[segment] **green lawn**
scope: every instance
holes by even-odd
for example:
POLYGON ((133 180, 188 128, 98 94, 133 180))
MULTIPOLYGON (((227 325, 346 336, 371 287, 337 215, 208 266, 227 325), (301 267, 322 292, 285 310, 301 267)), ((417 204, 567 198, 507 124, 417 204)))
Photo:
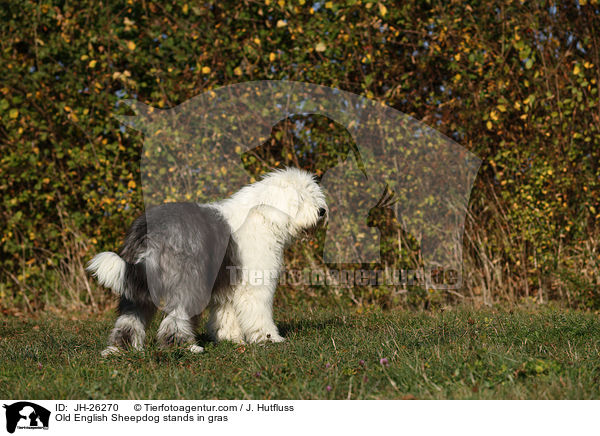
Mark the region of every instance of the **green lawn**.
POLYGON ((433 313, 420 313, 399 311, 358 313, 347 311, 304 308, 293 312, 278 310, 275 317, 287 341, 281 344, 239 346, 230 343, 210 344, 204 335, 198 338, 206 347, 205 354, 195 355, 181 349, 159 350, 152 340, 144 352, 129 352, 105 359, 100 357, 113 316, 73 321, 48 317, 35 320, 5 318, 0 325, 0 397, 31 399, 134 399, 138 398, 161 399, 347 399, 417 398, 422 399, 464 398, 495 399, 600 399, 600 321, 597 315, 571 311, 507 311, 456 309, 433 313))

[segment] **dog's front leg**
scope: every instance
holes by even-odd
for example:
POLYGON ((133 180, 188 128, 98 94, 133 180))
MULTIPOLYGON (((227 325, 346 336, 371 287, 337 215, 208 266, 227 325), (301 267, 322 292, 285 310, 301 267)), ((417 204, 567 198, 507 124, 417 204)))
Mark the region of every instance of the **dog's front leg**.
POLYGON ((278 342, 282 342, 285 340, 279 333, 273 319, 272 310, 273 300, 276 282, 257 285, 244 284, 237 289, 234 295, 233 302, 238 322, 243 332, 247 342, 251 343, 267 341, 278 342))
POLYGON ((209 306, 210 314, 207 325, 207 329, 211 337, 216 341, 220 341, 227 340, 236 343, 244 343, 244 335, 239 325, 233 304, 229 301, 225 301, 223 302, 214 302, 209 306))

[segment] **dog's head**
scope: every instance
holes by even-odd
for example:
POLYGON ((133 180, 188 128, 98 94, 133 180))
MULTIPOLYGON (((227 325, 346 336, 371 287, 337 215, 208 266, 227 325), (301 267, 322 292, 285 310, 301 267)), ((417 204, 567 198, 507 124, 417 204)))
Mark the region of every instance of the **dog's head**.
POLYGON ((273 209, 271 216, 273 222, 285 227, 292 237, 302 230, 313 227, 328 217, 328 209, 325 199, 325 195, 322 189, 317 183, 314 176, 307 172, 296 168, 288 168, 275 171, 266 175, 261 182, 265 188, 261 194, 262 204, 268 206, 273 209))

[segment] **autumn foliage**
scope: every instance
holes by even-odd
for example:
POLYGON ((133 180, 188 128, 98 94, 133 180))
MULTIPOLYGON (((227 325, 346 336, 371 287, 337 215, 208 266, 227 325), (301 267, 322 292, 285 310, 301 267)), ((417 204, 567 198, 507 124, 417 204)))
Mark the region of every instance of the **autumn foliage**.
MULTIPOLYGON (((0 11, 2 81, 0 85, 0 200, 1 256, 0 309, 37 311, 51 306, 102 306, 107 299, 84 274, 83 265, 93 252, 116 249, 126 228, 142 210, 139 161, 143 136, 120 125, 113 115, 129 113, 119 102, 129 97, 159 108, 172 107, 212 88, 249 80, 285 79, 327 85, 379 100, 430 125, 484 159, 472 193, 464 243, 465 287, 455 294, 419 289, 398 298, 386 288, 328 290, 324 287, 288 293, 282 298, 327 296, 356 304, 413 305, 424 307, 466 299, 485 304, 559 301, 572 306, 600 308, 600 97, 600 5, 598 1, 530 2, 499 0, 481 2, 385 1, 310 2, 306 0, 190 2, 184 1, 24 1, 7 3, 0 11)), ((324 160, 297 153, 283 122, 280 133, 274 132, 272 147, 244 159, 248 169, 258 174, 266 168, 295 163, 317 171, 324 160)), ((286 254, 291 265, 319 265, 319 235, 312 241, 295 244, 286 254)), ((308 124, 335 149, 342 142, 338 126, 320 118, 308 124)))

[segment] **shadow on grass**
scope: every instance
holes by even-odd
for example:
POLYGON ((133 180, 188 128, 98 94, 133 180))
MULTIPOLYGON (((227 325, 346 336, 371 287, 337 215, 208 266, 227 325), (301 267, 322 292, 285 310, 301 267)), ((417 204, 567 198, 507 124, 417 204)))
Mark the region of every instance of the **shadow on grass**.
POLYGON ((306 333, 311 332, 321 333, 329 327, 337 327, 348 326, 348 322, 338 317, 331 317, 324 320, 309 320, 303 319, 284 322, 279 323, 279 331, 282 336, 287 337, 293 333, 306 333))
MULTIPOLYGON (((348 320, 345 321, 339 317, 332 317, 322 320, 308 320, 304 319, 287 321, 277 323, 280 334, 285 338, 287 338, 291 335, 304 333, 305 334, 312 332, 321 334, 324 331, 329 327, 348 327, 348 320)), ((200 331, 196 333, 196 343, 205 348, 216 345, 216 344, 206 331, 200 331)))

